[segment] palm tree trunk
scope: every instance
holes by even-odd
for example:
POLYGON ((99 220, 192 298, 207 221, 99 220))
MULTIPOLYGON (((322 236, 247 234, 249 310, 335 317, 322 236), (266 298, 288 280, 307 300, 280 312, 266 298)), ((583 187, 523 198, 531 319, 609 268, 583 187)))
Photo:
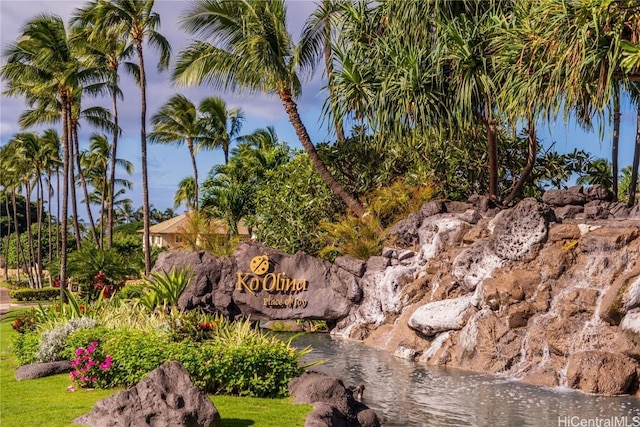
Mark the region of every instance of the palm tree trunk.
POLYGON ((104 245, 106 213, 105 213, 107 201, 108 193, 107 195, 108 187, 108 159, 104 165, 104 173, 102 177, 101 189, 100 212, 100 216, 99 223, 100 227, 98 247, 102 249, 104 245))
POLYGON ((629 188, 629 198, 627 204, 628 207, 632 207, 635 203, 636 199, 637 188, 638 178, 638 170, 640 162, 640 103, 638 103, 637 108, 637 126, 635 142, 634 149, 634 156, 632 166, 630 187, 629 188))
POLYGON ((111 249, 113 242, 113 230, 114 220, 113 216, 114 212, 115 183, 116 169, 116 165, 118 141, 119 126, 117 104, 117 95, 114 89, 112 96, 112 105, 114 121, 114 128, 111 159, 108 196, 107 219, 107 248, 111 249))
POLYGON ((74 163, 73 162, 74 157, 73 132, 74 129, 71 117, 71 105, 68 101, 67 112, 68 110, 67 125, 67 134, 68 142, 67 140, 70 164, 68 166, 68 182, 71 199, 72 210, 73 220, 72 218, 76 243, 78 249, 81 249, 81 235, 77 207, 77 199, 76 195, 74 163))
POLYGON ((60 188, 60 170, 58 169, 56 173, 56 202, 57 200, 56 209, 56 215, 57 213, 56 222, 56 258, 60 257, 61 247, 61 235, 60 231, 61 225, 61 202, 60 195, 61 197, 60 188))
POLYGON ((51 179, 52 175, 50 169, 47 172, 47 185, 48 193, 47 191, 48 197, 47 196, 48 204, 48 219, 47 217, 48 225, 48 238, 49 244, 47 260, 50 262, 52 261, 53 244, 52 231, 52 217, 51 208, 52 210, 51 199, 52 192, 51 179))
POLYGON ((515 198, 528 178, 535 165, 535 162, 537 154, 537 140, 535 124, 532 120, 529 120, 528 139, 528 153, 527 162, 519 179, 508 196, 504 201, 504 205, 509 205, 515 198))
POLYGON ((9 276, 8 272, 9 268, 9 249, 11 230, 11 217, 9 207, 9 202, 8 189, 5 190, 8 190, 4 192, 5 206, 6 211, 7 215, 7 229, 6 244, 4 245, 5 253, 5 268, 4 270, 5 282, 9 282, 9 276))
POLYGON ((36 170, 38 179, 37 204, 38 204, 37 217, 37 239, 38 243, 36 253, 36 277, 37 283, 39 288, 42 288, 42 247, 40 243, 42 240, 42 230, 43 210, 43 206, 44 188, 42 182, 42 175, 39 169, 36 170))
POLYGON ((494 201, 498 201, 498 175, 497 132, 497 128, 495 120, 491 119, 486 120, 487 140, 488 159, 489 179, 489 198, 494 201))
POLYGON ((17 206, 15 188, 12 192, 12 201, 14 224, 14 228, 16 236, 16 264, 17 280, 20 281, 20 258, 22 253, 22 249, 19 225, 17 218, 17 206))
POLYGON ((137 39, 136 46, 139 61, 140 75, 141 101, 141 153, 142 175, 143 197, 143 221, 144 227, 143 242, 145 266, 145 275, 149 275, 151 268, 150 227, 149 204, 148 178, 147 163, 146 117, 146 78, 144 65, 142 41, 137 39))
POLYGON ((76 163, 78 170, 78 174, 83 192, 87 214, 93 239, 96 245, 99 246, 99 241, 97 233, 94 219, 92 214, 88 190, 86 181, 82 167, 80 158, 79 139, 77 131, 77 123, 74 123, 73 132, 73 140, 75 152, 75 157, 76 163))
POLYGON ((619 144, 620 120, 621 116, 620 107, 620 90, 619 83, 615 80, 614 85, 613 104, 614 102, 613 127, 612 150, 612 167, 613 201, 618 201, 618 186, 619 164, 618 154, 619 144))
POLYGON ((66 270, 67 264, 67 230, 68 222, 69 182, 70 156, 69 149, 71 144, 69 142, 69 114, 66 94, 62 93, 63 141, 63 171, 62 206, 61 221, 60 256, 60 293, 61 301, 67 303, 67 297, 66 292, 67 286, 67 274, 66 270))
POLYGON ((199 204, 198 189, 198 175, 197 166, 194 149, 193 142, 190 138, 187 142, 187 145, 191 159, 194 173, 194 211, 198 211, 199 204))
POLYGON ((36 287, 33 272, 33 266, 35 258, 34 242, 33 240, 31 222, 31 199, 30 182, 26 180, 25 185, 25 210, 26 222, 27 244, 28 245, 27 252, 28 257, 27 266, 27 275, 29 282, 29 286, 32 288, 36 287))
POLYGON ((291 95, 290 91, 285 89, 278 92, 290 121, 302 145, 317 171, 332 192, 340 197, 353 212, 356 215, 361 218, 365 216, 365 211, 363 206, 358 200, 348 193, 338 181, 332 176, 319 156, 298 113, 297 106, 291 95))

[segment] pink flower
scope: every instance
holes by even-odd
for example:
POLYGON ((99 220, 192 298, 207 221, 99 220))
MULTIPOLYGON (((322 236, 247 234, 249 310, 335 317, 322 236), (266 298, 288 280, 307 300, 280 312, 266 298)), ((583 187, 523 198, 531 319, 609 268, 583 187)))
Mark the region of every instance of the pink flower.
POLYGON ((81 348, 76 349, 75 354, 77 356, 79 356, 83 354, 84 353, 84 349, 80 347, 81 348))

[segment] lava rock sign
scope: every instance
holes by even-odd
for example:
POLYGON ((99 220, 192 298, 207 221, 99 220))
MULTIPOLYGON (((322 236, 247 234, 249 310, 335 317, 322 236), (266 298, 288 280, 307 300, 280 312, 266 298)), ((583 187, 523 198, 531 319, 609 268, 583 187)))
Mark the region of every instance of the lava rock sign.
POLYGON ((257 319, 320 319, 329 320, 340 319, 348 313, 351 303, 339 291, 344 285, 338 276, 332 273, 331 264, 301 253, 291 256, 258 244, 242 244, 232 256, 235 268, 233 300, 243 314, 248 314, 257 319))

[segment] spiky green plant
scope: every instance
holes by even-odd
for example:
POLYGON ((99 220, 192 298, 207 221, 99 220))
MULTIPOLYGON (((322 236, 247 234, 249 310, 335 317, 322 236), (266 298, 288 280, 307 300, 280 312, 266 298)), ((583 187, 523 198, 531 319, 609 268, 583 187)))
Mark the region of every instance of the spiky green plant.
POLYGON ((187 268, 183 269, 172 268, 169 272, 165 271, 161 271, 152 273, 147 286, 149 291, 147 295, 140 300, 145 305, 162 306, 166 309, 168 307, 172 308, 177 307, 180 296, 189 284, 192 277, 191 271, 187 268))

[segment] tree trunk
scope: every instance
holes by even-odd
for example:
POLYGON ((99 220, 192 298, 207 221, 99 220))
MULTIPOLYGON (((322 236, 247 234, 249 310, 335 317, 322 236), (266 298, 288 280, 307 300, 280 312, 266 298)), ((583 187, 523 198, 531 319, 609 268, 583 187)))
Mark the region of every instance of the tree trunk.
POLYGON ((60 250, 60 293, 61 301, 67 303, 67 298, 66 292, 67 286, 67 275, 66 271, 67 263, 67 230, 68 222, 69 174, 70 165, 69 140, 69 123, 66 94, 62 93, 62 105, 63 139, 62 143, 63 151, 63 168, 62 203, 61 223, 60 250))
POLYGON ((528 153, 527 162, 518 181, 517 182, 509 195, 504 201, 504 205, 509 205, 515 198, 528 178, 535 165, 536 155, 537 157, 537 140, 535 124, 532 120, 529 120, 528 140, 527 138, 528 146, 528 153))
POLYGON ((142 41, 139 40, 135 42, 139 61, 140 75, 141 103, 141 153, 142 175, 143 199, 143 221, 144 227, 143 242, 145 266, 145 275, 149 275, 151 268, 150 226, 149 197, 148 182, 147 159, 146 121, 146 78, 144 65, 142 41))
POLYGON ((4 272, 5 282, 9 282, 9 276, 8 272, 9 268, 9 250, 11 230, 11 217, 9 208, 9 204, 8 189, 5 188, 4 196, 5 202, 5 206, 7 217, 7 229, 6 244, 3 245, 5 250, 5 265, 4 272))
POLYGON ((628 207, 632 207, 635 203, 636 199, 637 188, 638 178, 638 169, 640 162, 640 103, 638 103, 637 108, 637 126, 635 142, 634 149, 634 153, 631 176, 631 180, 629 190, 629 198, 627 204, 628 207))
MULTIPOLYGON (((114 90, 112 97, 112 103, 114 122, 114 132, 113 137, 110 170, 109 186, 108 195, 109 193, 107 212, 108 212, 107 223, 107 248, 111 249, 113 242, 113 230, 114 220, 113 216, 114 212, 115 183, 117 151, 118 141, 119 126, 117 104, 117 95, 114 90)), ((117 66, 115 71, 117 76, 117 66)))
POLYGON ((298 113, 297 106, 291 95, 290 91, 286 90, 280 90, 279 94, 290 121, 302 145, 313 164, 316 170, 332 192, 340 197, 353 212, 357 216, 362 218, 365 214, 364 206, 358 200, 348 193, 338 181, 332 176, 319 156, 298 113))
POLYGON ((37 239, 38 243, 36 251, 36 279, 38 287, 42 289, 42 247, 40 243, 42 240, 42 231, 43 209, 43 204, 44 190, 42 182, 42 175, 38 167, 36 170, 38 182, 37 201, 37 239))
POLYGON ((99 246, 99 241, 94 220, 91 209, 89 194, 86 181, 82 167, 80 157, 79 140, 77 131, 78 123, 74 121, 73 130, 72 128, 73 137, 73 141, 75 149, 75 156, 76 162, 78 169, 78 173, 80 180, 81 186, 83 191, 84 199, 90 226, 91 233, 96 246, 99 246))
POLYGON ((33 272, 33 266, 35 258, 35 254, 33 238, 32 234, 31 221, 31 197, 30 184, 29 180, 24 182, 25 188, 25 210, 26 222, 27 244, 27 252, 28 258, 26 271, 29 282, 29 286, 32 288, 36 287, 33 272))
POLYGON ((194 149, 192 139, 187 139, 187 145, 191 159, 194 173, 194 202, 193 206, 195 211, 198 211, 199 207, 198 186, 198 173, 197 166, 194 149))
POLYGON ((621 116, 620 107, 620 89, 619 84, 616 80, 614 84, 613 105, 614 103, 613 126, 612 151, 612 180, 613 188, 612 188, 614 200, 612 201, 618 201, 618 186, 619 164, 618 154, 619 144, 620 120, 621 116))
POLYGON ((77 206, 77 202, 75 182, 75 176, 73 160, 74 159, 73 132, 73 125, 71 115, 71 104, 68 100, 67 105, 67 134, 68 142, 67 140, 70 164, 68 166, 68 182, 71 200, 74 232, 77 248, 81 249, 81 236, 77 206))
POLYGON ((490 119, 486 121, 487 135, 488 164, 489 174, 489 185, 488 189, 489 193, 489 198, 494 201, 498 201, 498 163, 496 125, 495 120, 490 119))
POLYGON ((20 233, 19 228, 19 224, 17 218, 17 204, 16 199, 15 188, 12 192, 12 201, 14 221, 14 227, 16 235, 16 260, 17 280, 20 281, 20 258, 22 251, 20 233))
POLYGON ((49 244, 47 260, 50 262, 52 261, 53 246, 52 225, 52 216, 51 209, 52 209, 51 200, 52 191, 51 182, 52 172, 49 170, 47 172, 47 180, 48 198, 47 196, 48 204, 48 213, 47 217, 48 225, 48 236, 49 244))

